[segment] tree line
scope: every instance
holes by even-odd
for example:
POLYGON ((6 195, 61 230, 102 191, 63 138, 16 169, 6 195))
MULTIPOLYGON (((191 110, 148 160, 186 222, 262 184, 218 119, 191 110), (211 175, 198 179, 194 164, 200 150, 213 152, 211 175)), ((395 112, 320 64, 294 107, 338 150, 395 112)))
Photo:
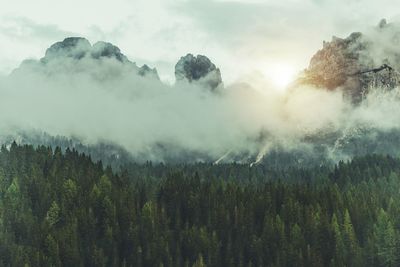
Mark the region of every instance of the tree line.
POLYGON ((263 165, 251 167, 244 164, 192 164, 188 165, 132 164, 117 172, 99 162, 93 162, 89 156, 69 149, 63 152, 60 148, 21 146, 14 143, 8 148, 2 146, 0 153, 0 266, 229 266, 400 266, 400 160, 387 156, 371 155, 339 163, 333 167, 276 169, 263 165))

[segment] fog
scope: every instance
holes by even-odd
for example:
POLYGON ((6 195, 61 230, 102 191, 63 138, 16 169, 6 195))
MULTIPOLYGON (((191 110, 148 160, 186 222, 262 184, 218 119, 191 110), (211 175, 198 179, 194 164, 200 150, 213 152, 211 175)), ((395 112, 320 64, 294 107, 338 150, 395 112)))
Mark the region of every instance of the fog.
MULTIPOLYGON (((316 138, 326 146, 335 160, 353 156, 336 151, 338 144, 342 139, 355 134, 361 129, 372 129, 387 133, 400 127, 399 89, 373 88, 363 101, 356 105, 344 96, 341 90, 331 91, 310 86, 293 85, 283 92, 274 87, 267 79, 259 76, 244 76, 236 82, 212 92, 198 83, 186 83, 166 84, 153 77, 142 77, 134 72, 134 67, 111 58, 94 59, 87 57, 78 60, 70 57, 58 57, 45 65, 35 60, 26 61, 10 75, 0 77, 0 124, 2 136, 16 135, 21 131, 43 132, 53 136, 63 136, 77 139, 84 144, 110 143, 123 147, 133 155, 145 160, 165 161, 164 155, 158 154, 156 147, 162 147, 170 154, 179 154, 183 151, 200 155, 196 160, 210 160, 216 162, 239 160, 242 154, 243 161, 258 162, 272 150, 278 148, 287 151, 312 149, 316 138), (335 135, 333 141, 323 138, 331 134, 335 135)), ((378 53, 375 43, 370 51, 382 58, 394 52, 389 48, 378 53)))

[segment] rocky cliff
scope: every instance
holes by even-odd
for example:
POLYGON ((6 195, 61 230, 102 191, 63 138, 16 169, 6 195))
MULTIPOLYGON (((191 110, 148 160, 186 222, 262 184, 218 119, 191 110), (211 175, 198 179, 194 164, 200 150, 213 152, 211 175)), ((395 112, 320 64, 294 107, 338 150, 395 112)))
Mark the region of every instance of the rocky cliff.
POLYGON ((323 43, 323 48, 316 53, 312 58, 308 68, 303 72, 299 81, 300 84, 307 84, 331 90, 343 89, 346 95, 350 97, 355 101, 360 101, 369 90, 377 87, 385 89, 393 88, 399 85, 400 77, 400 36, 400 24, 388 23, 383 19, 378 26, 365 33, 356 32, 351 34, 346 38, 333 37, 331 41, 323 43))
POLYGON ((98 66, 104 61, 115 61, 115 66, 119 66, 121 71, 128 69, 128 70, 137 75, 159 79, 159 78, 156 68, 151 68, 146 65, 139 67, 133 62, 132 62, 122 53, 118 47, 110 43, 101 41, 96 43, 92 46, 87 39, 80 37, 68 37, 62 41, 54 43, 46 51, 45 56, 38 61, 34 60, 26 60, 21 65, 14 73, 23 72, 26 70, 31 71, 41 71, 47 74, 54 74, 54 72, 73 71, 78 71, 87 72, 92 71, 89 67, 98 66))
POLYGON ((201 55, 196 56, 196 57, 191 54, 188 54, 179 60, 175 67, 175 75, 177 83, 182 82, 197 83, 210 89, 213 90, 223 86, 223 84, 220 70, 212 63, 210 59, 205 56, 201 55))

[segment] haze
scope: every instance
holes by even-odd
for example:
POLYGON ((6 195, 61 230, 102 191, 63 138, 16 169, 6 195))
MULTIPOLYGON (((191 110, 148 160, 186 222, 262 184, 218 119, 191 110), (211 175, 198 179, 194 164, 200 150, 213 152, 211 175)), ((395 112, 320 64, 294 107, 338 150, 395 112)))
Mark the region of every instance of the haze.
POLYGON ((170 83, 174 83, 173 68, 179 57, 188 53, 208 55, 221 69, 225 83, 231 83, 243 75, 257 71, 267 76, 274 72, 276 64, 285 70, 290 69, 293 73, 304 69, 313 53, 321 47, 323 40, 330 40, 332 35, 345 36, 354 31, 360 31, 383 18, 393 21, 397 19, 399 12, 394 7, 398 4, 396 0, 373 1, 343 0, 285 0, 281 1, 259 0, 248 1, 240 0, 233 1, 217 0, 149 0, 81 1, 77 0, 63 1, 42 0, 36 1, 16 0, 3 3, 0 12, 0 73, 7 74, 25 58, 40 58, 49 45, 68 36, 84 36, 92 42, 106 40, 119 46, 130 59, 141 64, 145 63, 157 68, 162 79, 170 83))

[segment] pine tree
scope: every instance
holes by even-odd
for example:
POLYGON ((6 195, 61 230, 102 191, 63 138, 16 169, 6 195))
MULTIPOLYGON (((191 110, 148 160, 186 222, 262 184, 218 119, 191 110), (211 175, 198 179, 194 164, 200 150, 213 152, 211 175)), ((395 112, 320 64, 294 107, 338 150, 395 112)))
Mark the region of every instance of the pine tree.
POLYGON ((387 213, 382 209, 380 209, 377 220, 376 224, 374 226, 374 236, 375 250, 376 256, 381 266, 386 266, 390 267, 394 266, 398 266, 398 248, 396 243, 398 242, 398 234, 395 230, 393 225, 387 213))

